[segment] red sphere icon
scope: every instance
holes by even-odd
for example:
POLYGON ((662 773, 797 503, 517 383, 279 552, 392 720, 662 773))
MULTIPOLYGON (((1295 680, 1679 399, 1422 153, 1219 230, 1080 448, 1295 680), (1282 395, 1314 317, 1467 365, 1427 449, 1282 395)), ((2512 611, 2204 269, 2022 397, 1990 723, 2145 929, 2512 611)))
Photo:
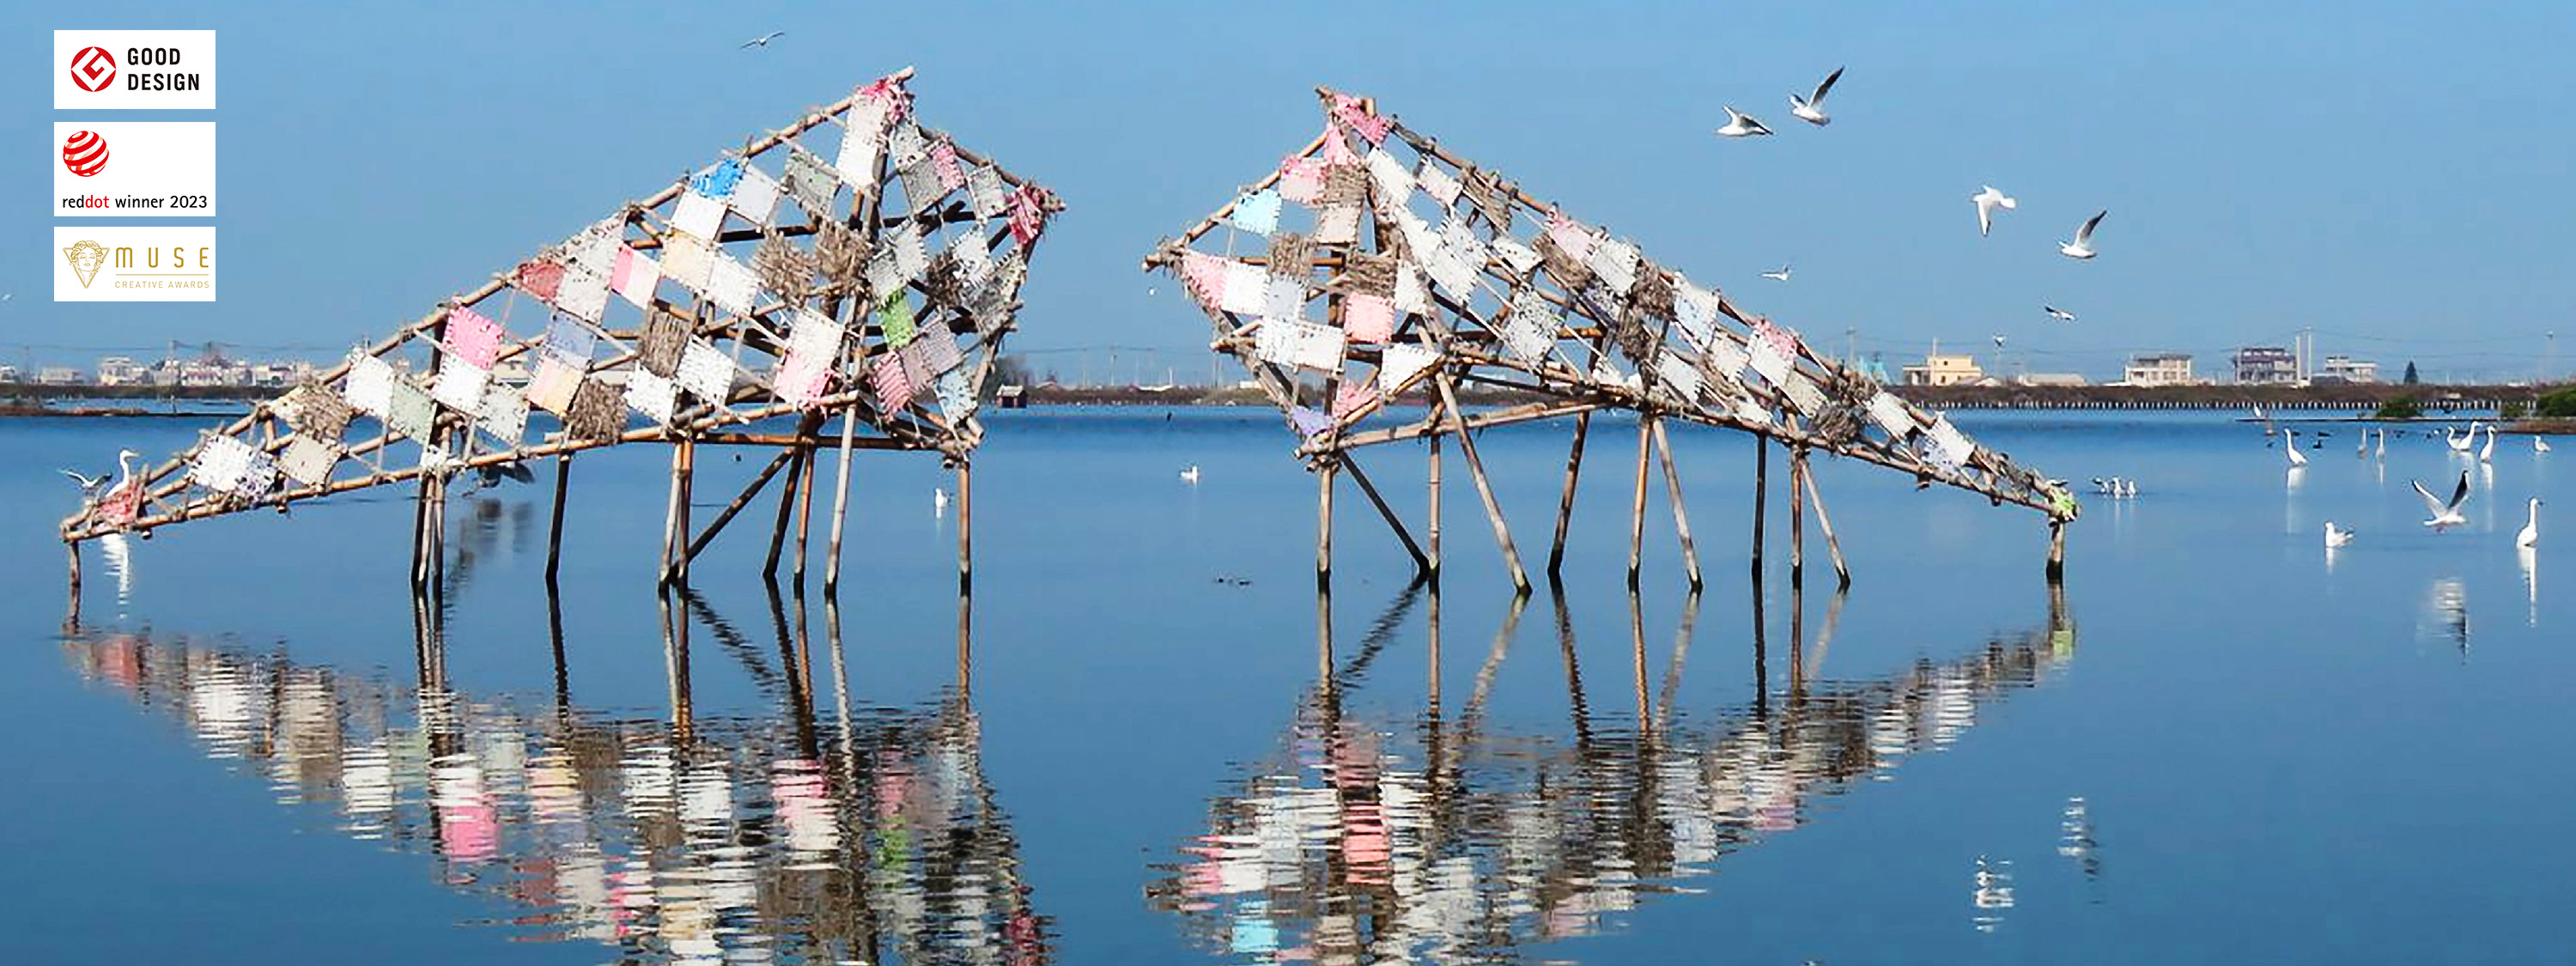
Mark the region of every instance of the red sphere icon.
POLYGON ((83 130, 74 133, 66 142, 62 150, 63 161, 69 171, 79 177, 89 177, 101 173, 109 160, 108 146, 103 136, 91 131, 83 130))
POLYGON ((105 90, 114 79, 117 72, 117 64, 113 55, 103 48, 92 46, 76 52, 69 65, 70 76, 77 86, 86 91, 95 92, 105 90))

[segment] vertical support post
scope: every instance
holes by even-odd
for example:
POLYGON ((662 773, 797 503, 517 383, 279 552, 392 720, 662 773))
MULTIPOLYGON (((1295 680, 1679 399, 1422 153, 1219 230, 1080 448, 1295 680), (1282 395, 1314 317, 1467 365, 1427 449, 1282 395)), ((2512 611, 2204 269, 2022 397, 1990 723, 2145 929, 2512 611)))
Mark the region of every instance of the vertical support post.
POLYGON ((795 547, 796 560, 792 572, 793 583, 801 590, 804 585, 811 520, 813 481, 816 475, 815 458, 818 450, 808 447, 806 464, 797 485, 797 515, 795 547))
POLYGON ((1574 435, 1569 451, 1567 471, 1554 532, 1547 571, 1552 578, 1559 576, 1573 507, 1591 411, 1577 412, 1574 435))
POLYGON ((1751 618, 1753 635, 1754 677, 1756 688, 1754 699, 1754 717, 1758 720, 1768 717, 1768 692, 1765 605, 1765 592, 1762 568, 1757 564, 1751 575, 1751 618))
POLYGON ((1450 379, 1444 372, 1439 378, 1438 384, 1443 404, 1478 492, 1510 571, 1517 591, 1526 593, 1531 587, 1512 540, 1500 507, 1484 471, 1450 379))
POLYGON ((545 579, 549 586, 554 586, 558 577, 563 523, 566 504, 570 469, 574 453, 567 452, 558 456, 556 463, 557 470, 549 523, 545 579))
POLYGON ((788 478, 783 485, 771 540, 767 549, 762 573, 766 580, 774 581, 775 576, 790 521, 797 502, 799 483, 807 468, 810 451, 800 446, 792 451, 791 460, 787 470, 788 478))
POLYGON ((668 584, 675 570, 674 562, 678 547, 686 498, 683 487, 685 456, 680 445, 674 444, 671 455, 670 481, 666 503, 666 520, 665 537, 661 552, 659 581, 668 584))
POLYGON ((972 581, 972 540, 973 506, 970 462, 960 461, 956 470, 959 512, 958 519, 958 570, 959 590, 961 595, 970 592, 972 581))
POLYGON ((79 543, 75 541, 66 541, 68 556, 68 607, 65 629, 67 633, 76 632, 79 625, 80 606, 82 597, 82 563, 79 543))
POLYGON ((1850 584, 1849 570, 1839 549, 1838 541, 1817 486, 1814 482, 1812 468, 1805 475, 1805 489, 1807 498, 1812 505, 1822 534, 1825 538, 1831 562, 1837 574, 1838 588, 1847 588, 1850 584))
POLYGON ((1627 572, 1627 580, 1632 593, 1638 587, 1642 560, 1642 538, 1650 459, 1650 452, 1654 420, 1652 416, 1641 413, 1638 419, 1638 441, 1636 465, 1633 474, 1631 548, 1627 572))
POLYGON ((1751 542, 1751 569, 1757 580, 1763 569, 1766 528, 1768 444, 1770 439, 1758 434, 1754 436, 1756 444, 1756 467, 1751 542))
POLYGON ((1334 486, 1339 460, 1328 457, 1320 463, 1317 473, 1319 483, 1318 508, 1318 537, 1316 563, 1316 581, 1319 589, 1329 585, 1331 569, 1331 547, 1334 486))
POLYGON ((1807 452, 1802 446, 1791 450, 1790 515, 1791 538, 1790 561, 1790 581, 1793 591, 1803 585, 1803 512, 1804 502, 1801 498, 1801 490, 1807 471, 1807 452))
POLYGON ((1436 587, 1442 565, 1441 544, 1442 497, 1441 434, 1435 431, 1429 435, 1428 476, 1427 572, 1436 587))
POLYGON ((1655 445, 1660 455, 1668 501, 1671 508, 1691 590, 1695 592, 1703 586, 1702 576, 1688 522, 1682 488, 1670 447, 1668 434, 1664 422, 1657 420, 1654 429, 1655 445))
POLYGON ((838 458, 836 490, 827 551, 828 555, 824 585, 826 596, 833 596, 836 592, 840 567, 842 543, 850 482, 850 469, 855 429, 856 412, 854 407, 844 411, 838 458))
POLYGON ((2050 523, 2050 547, 2046 570, 2046 578, 2051 585, 2060 584, 2063 580, 2065 540, 2063 521, 2052 519, 2050 523))

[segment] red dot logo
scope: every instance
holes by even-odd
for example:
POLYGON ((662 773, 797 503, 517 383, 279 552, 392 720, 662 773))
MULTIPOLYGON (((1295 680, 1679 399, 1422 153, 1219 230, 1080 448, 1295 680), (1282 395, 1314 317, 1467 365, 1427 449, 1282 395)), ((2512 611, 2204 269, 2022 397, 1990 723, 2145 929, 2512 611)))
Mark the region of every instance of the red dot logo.
POLYGON ((117 72, 117 64, 111 53, 104 48, 93 46, 78 51, 71 60, 69 73, 74 83, 85 91, 96 92, 106 89, 113 81, 117 72))
POLYGON ((65 143, 62 149, 63 162, 69 171, 79 177, 89 177, 102 173, 109 159, 109 151, 105 139, 97 133, 85 130, 74 133, 65 143))

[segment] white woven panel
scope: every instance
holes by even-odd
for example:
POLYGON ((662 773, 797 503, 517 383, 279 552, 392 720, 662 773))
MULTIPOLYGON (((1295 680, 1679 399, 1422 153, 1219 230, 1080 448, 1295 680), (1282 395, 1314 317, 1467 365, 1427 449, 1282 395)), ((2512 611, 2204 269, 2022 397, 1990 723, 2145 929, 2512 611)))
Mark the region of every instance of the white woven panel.
POLYGON ((1261 317, 1266 320, 1295 320, 1303 317, 1306 300, 1305 284, 1300 280, 1267 275, 1261 317))
MULTIPOLYGON (((1299 321, 1290 323, 1295 339, 1294 355, 1296 365, 1328 372, 1338 372, 1342 364, 1345 346, 1345 333, 1337 327, 1310 322, 1299 321)), ((1264 326, 1278 324, 1272 321, 1264 326)))
POLYGON ((967 172, 971 208, 978 219, 990 219, 1000 217, 1004 214, 1007 203, 1008 189, 1005 181, 997 170, 987 165, 978 165, 967 172))
POLYGON ((290 478, 307 485, 319 485, 328 481, 332 470, 340 457, 339 447, 314 437, 297 436, 291 440, 281 453, 280 467, 290 478))
POLYGON ((703 238, 683 233, 665 234, 661 268, 663 275, 695 292, 704 292, 708 286, 713 260, 716 254, 703 238))
POLYGON ((1587 265, 1612 294, 1624 297, 1635 284, 1640 258, 1639 250, 1632 244, 1623 240, 1611 240, 1596 247, 1587 261, 1587 265))
POLYGON ((971 381, 965 370, 953 368, 939 377, 936 383, 936 393, 939 406, 943 416, 953 428, 973 416, 977 406, 976 394, 972 391, 971 381))
POLYGON ((1225 281, 1220 306, 1226 312, 1247 316, 1256 316, 1265 309, 1270 277, 1261 266, 1240 262, 1229 261, 1225 267, 1225 281))
POLYGON ((217 492, 232 492, 242 483, 251 455, 250 446, 230 436, 214 435, 204 439, 193 458, 189 478, 192 483, 217 492))
POLYGON ((1531 271, 1541 262, 1542 258, 1536 250, 1512 238, 1502 236, 1491 243, 1492 251, 1510 270, 1514 276, 1525 275, 1531 271))
POLYGON ((630 408, 659 423, 667 424, 672 420, 676 403, 677 384, 638 367, 629 372, 624 392, 624 400, 630 408))
POLYGON ((1389 345, 1383 350, 1378 376, 1379 385, 1382 391, 1392 394, 1417 375, 1437 362, 1440 356, 1435 350, 1416 344, 1389 345))
POLYGON ((978 233, 966 232, 959 234, 952 240, 947 249, 961 276, 971 283, 981 282, 989 276, 994 269, 984 238, 978 233))
POLYGON ((1826 401, 1825 395, 1817 384, 1805 374, 1792 370, 1782 387, 1791 407, 1802 416, 1811 419, 1823 411, 1826 401))
POLYGON ((877 167, 881 149, 881 142, 875 130, 859 117, 860 111, 854 108, 851 114, 854 127, 845 131, 844 138, 837 154, 834 166, 841 179, 859 192, 865 192, 875 185, 877 167))
POLYGON ((1437 166, 1435 162, 1426 159, 1422 163, 1414 179, 1421 189, 1445 207, 1453 205, 1460 194, 1461 186, 1455 178, 1437 166))
POLYGON ((703 239, 715 239, 720 231, 725 211, 725 204, 722 200, 692 191, 683 191, 671 217, 671 224, 680 230, 703 239))
POLYGON ((756 307, 759 279, 756 272, 739 260, 719 251, 715 255, 711 264, 706 292, 707 297, 725 311, 738 316, 749 316, 756 307))
POLYGON ((449 408, 469 414, 479 412, 482 396, 491 372, 470 365, 452 356, 441 365, 432 394, 437 401, 449 408))
POLYGON ((745 163, 741 178, 728 202, 730 207, 756 226, 766 227, 771 226, 781 193, 779 180, 745 163))
POLYGON ((1378 192, 1378 203, 1382 206, 1399 206, 1408 202, 1415 186, 1413 174, 1401 162, 1382 148, 1374 148, 1367 154, 1365 161, 1378 192))
POLYGON ((487 389, 477 420, 478 426, 488 434, 511 446, 519 445, 524 439, 530 407, 525 395, 520 389, 506 386, 492 386, 487 389))
POLYGON ((389 413, 391 385, 395 375, 391 366, 382 359, 361 352, 352 355, 343 393, 353 408, 382 420, 389 413))
POLYGON ((1902 440, 1920 426, 1907 403, 1895 395, 1882 391, 1870 399, 1867 407, 1871 418, 1893 439, 1902 440))
POLYGON ((609 295, 609 280, 607 276, 594 273, 576 267, 567 269, 563 277, 556 304, 567 314, 596 324, 603 317, 609 295))
POLYGON ((1396 280, 1393 300, 1398 311, 1409 314, 1426 315, 1430 312, 1431 303, 1427 289, 1419 272, 1409 263, 1399 263, 1396 270, 1396 280))
POLYGON ((730 358, 707 342, 693 339, 684 351, 674 382, 710 403, 723 404, 732 391, 736 368, 730 358))
POLYGON ((1700 394, 1702 377, 1697 368, 1674 353, 1666 352, 1659 354, 1656 364, 1657 375, 1661 383, 1676 398, 1685 403, 1694 402, 1700 394))
POLYGON ((810 310, 797 309, 790 331, 790 351, 815 358, 830 358, 837 355, 841 347, 842 327, 829 317, 810 310))
POLYGON ((1515 296, 1502 335, 1507 353, 1524 362, 1535 363, 1545 358, 1550 347, 1554 344, 1559 326, 1559 317, 1556 308, 1535 292, 1524 291, 1515 296))
POLYGON ((1785 388, 1792 366, 1791 361, 1768 342, 1757 339, 1748 344, 1750 364, 1756 373, 1772 386, 1785 388))
POLYGON ((1975 445, 1951 424, 1944 415, 1936 417, 1927 434, 1925 456, 1944 469, 1956 470, 1974 455, 1975 445))

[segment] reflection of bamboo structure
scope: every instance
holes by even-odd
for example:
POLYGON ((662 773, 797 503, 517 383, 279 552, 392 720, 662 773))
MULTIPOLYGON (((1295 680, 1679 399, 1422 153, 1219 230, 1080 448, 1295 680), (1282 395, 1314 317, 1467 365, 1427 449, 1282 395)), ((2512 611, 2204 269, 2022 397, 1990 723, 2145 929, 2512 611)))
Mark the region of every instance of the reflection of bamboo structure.
MULTIPOLYGON (((801 117, 440 305, 312 382, 274 399, 63 522, 77 581, 78 543, 113 532, 153 530, 188 520, 418 480, 414 582, 436 584, 447 481, 461 471, 500 472, 555 455, 554 523, 560 524, 573 453, 628 442, 673 445, 671 500, 662 552, 665 577, 684 580, 689 561, 784 469, 789 500, 810 501, 816 449, 832 445, 824 426, 839 416, 839 499, 846 496, 851 449, 934 451, 957 470, 961 494, 982 429, 974 413, 1003 338, 1013 327, 1028 260, 1058 200, 913 119, 908 68, 801 117), (700 445, 770 446, 780 452, 704 531, 691 536, 687 507, 700 445), (792 433, 754 424, 792 416, 792 433), (555 417, 532 425, 532 409, 555 417)), ((549 537, 549 576, 560 540, 549 537)), ((960 578, 967 565, 961 525, 960 578)))
MULTIPOLYGON (((1208 831, 1182 850, 1187 856, 1147 889, 1152 906, 1181 916, 1194 940, 1254 960, 1491 962, 1515 959, 1519 945, 1598 931, 1604 916, 1658 894, 1686 892, 1726 853, 1803 824, 1816 799, 1901 766, 1910 755, 1951 745, 1977 722, 1979 706, 2043 681, 2074 654, 2073 631, 2053 598, 2049 628, 1992 639, 1970 656, 1942 663, 1928 661, 1876 680, 1814 684, 1794 680, 1787 700, 1711 723, 1678 725, 1649 710, 1632 730, 1603 730, 1585 705, 1562 598, 1558 626, 1572 718, 1565 737, 1494 734, 1481 722, 1482 693, 1504 641, 1478 675, 1477 694, 1455 719, 1443 718, 1436 701, 1414 731, 1343 719, 1344 675, 1315 690, 1285 738, 1289 759, 1257 769, 1241 791, 1215 800, 1208 831)), ((1631 599, 1636 701, 1648 710, 1643 632, 1631 599)), ((1687 606, 1673 661, 1676 675, 1694 607, 1687 606)), ((1518 597, 1503 633, 1508 639, 1520 607, 1518 597)))
MULTIPOLYGON (((1346 471, 1426 573, 1436 573, 1438 553, 1424 554, 1353 458, 1360 447, 1429 438, 1436 492, 1438 440, 1455 439, 1516 585, 1529 584, 1474 442, 1483 428, 1571 416, 1576 427, 1548 568, 1558 571, 1591 413, 1627 409, 1640 419, 1629 577, 1637 580, 1649 465, 1659 459, 1691 583, 1701 580, 1663 422, 1671 419, 1748 432, 1792 450, 1792 505, 1812 504, 1823 524, 1824 508, 1805 472, 1810 449, 1845 456, 2041 511, 2056 534, 2078 511, 2065 490, 1968 439, 1943 418, 1903 402, 1851 367, 1812 350, 1794 333, 1643 257, 1634 244, 1582 223, 1377 110, 1373 101, 1322 89, 1325 131, 1237 199, 1147 256, 1145 267, 1175 273, 1215 324, 1215 350, 1237 356, 1300 436, 1299 454, 1321 478, 1318 578, 1329 574, 1330 504, 1335 478, 1346 471), (1378 426, 1368 422, 1407 393, 1428 396, 1431 409, 1417 420, 1378 426), (1460 394, 1478 388, 1506 390, 1528 400, 1496 409, 1465 410, 1460 394)), ((2062 546, 2053 535, 2049 573, 2060 570, 2062 546)))
MULTIPOLYGON (((617 947, 622 961, 761 959, 1035 964, 1051 959, 1045 927, 1019 874, 1018 841, 981 770, 978 717, 961 697, 921 710, 878 709, 840 715, 838 743, 821 748, 806 703, 802 640, 778 642, 786 713, 780 720, 697 719, 685 731, 671 722, 605 719, 561 704, 535 713, 430 687, 413 690, 222 644, 118 634, 68 641, 65 651, 80 674, 181 721, 210 755, 266 775, 281 801, 333 808, 342 832, 438 855, 447 882, 523 907, 504 920, 558 940, 589 940, 617 947)), ((424 678, 439 680, 435 650, 424 653, 424 678)), ((712 631, 734 633, 690 600, 712 631)))

